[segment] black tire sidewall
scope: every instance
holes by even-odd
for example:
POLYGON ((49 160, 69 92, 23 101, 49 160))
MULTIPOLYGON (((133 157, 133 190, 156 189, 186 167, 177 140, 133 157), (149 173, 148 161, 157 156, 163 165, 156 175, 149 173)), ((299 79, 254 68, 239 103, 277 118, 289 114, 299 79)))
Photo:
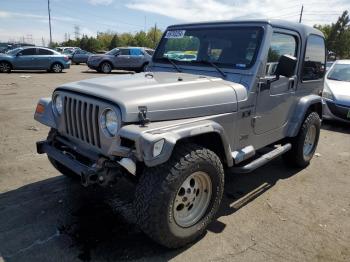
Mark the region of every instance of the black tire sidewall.
POLYGON ((59 63, 54 63, 51 67, 51 71, 55 73, 61 73, 63 70, 63 66, 59 63), (61 71, 57 72, 53 69, 56 65, 60 66, 60 70, 61 71))
POLYGON ((102 64, 101 62, 100 70, 101 72, 107 74, 111 73, 112 69, 112 65, 108 62, 103 62, 102 64), (107 72, 103 71, 103 68, 105 64, 108 64, 110 68, 111 69, 107 72))
POLYGON ((319 139, 320 134, 321 122, 319 117, 317 113, 313 112, 307 116, 307 117, 304 122, 296 141, 295 145, 297 149, 297 159, 300 165, 300 166, 304 166, 308 164, 313 157, 314 154, 316 150, 319 139), (313 149, 312 150, 309 155, 305 156, 304 153, 304 144, 308 130, 313 124, 316 128, 316 136, 313 149))

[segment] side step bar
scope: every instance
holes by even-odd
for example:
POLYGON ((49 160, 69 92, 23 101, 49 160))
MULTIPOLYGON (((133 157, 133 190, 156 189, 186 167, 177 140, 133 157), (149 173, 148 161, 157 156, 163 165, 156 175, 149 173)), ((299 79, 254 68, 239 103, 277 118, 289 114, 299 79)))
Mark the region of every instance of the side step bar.
POLYGON ((234 167, 230 168, 230 172, 231 171, 235 173, 241 173, 239 174, 245 173, 249 173, 262 166, 266 164, 272 160, 285 153, 290 150, 292 146, 290 145, 292 144, 288 143, 273 150, 268 153, 265 154, 244 166, 234 167))

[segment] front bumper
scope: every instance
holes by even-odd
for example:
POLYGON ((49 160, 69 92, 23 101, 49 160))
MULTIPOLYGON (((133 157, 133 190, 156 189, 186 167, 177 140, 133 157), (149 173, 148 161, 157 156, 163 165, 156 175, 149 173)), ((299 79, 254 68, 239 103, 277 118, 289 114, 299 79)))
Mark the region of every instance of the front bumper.
POLYGON ((66 154, 54 147, 54 146, 50 145, 49 141, 45 140, 46 141, 40 141, 36 143, 37 149, 37 153, 39 154, 43 154, 45 153, 50 157, 64 166, 68 168, 78 175, 81 176, 84 174, 88 173, 90 168, 86 165, 83 164, 78 161, 73 159, 72 157, 67 154, 66 154))
POLYGON ((346 106, 337 104, 332 101, 323 99, 322 101, 323 105, 323 118, 325 119, 332 120, 336 120, 341 122, 350 123, 350 106, 346 106))
POLYGON ((127 172, 126 166, 119 164, 119 162, 110 160, 102 157, 97 158, 96 160, 90 159, 85 156, 80 155, 78 152, 74 152, 71 150, 66 150, 67 146, 61 147, 57 147, 52 145, 52 141, 47 140, 41 141, 36 143, 37 149, 37 153, 42 154, 46 153, 48 157, 49 157, 61 165, 67 168, 80 177, 83 186, 87 186, 95 184, 98 184, 102 186, 107 186, 116 182, 119 177, 126 176, 127 172), (86 160, 81 161, 82 157, 86 160))

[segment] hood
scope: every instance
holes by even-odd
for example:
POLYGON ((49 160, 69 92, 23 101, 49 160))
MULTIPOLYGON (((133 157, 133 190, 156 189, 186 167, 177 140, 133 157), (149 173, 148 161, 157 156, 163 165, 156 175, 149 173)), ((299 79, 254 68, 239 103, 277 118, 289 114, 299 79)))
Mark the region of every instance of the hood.
POLYGON ((333 94, 335 98, 337 104, 340 104, 350 106, 350 82, 333 80, 329 79, 326 79, 326 83, 329 88, 333 94))
POLYGON ((212 115, 232 112, 237 111, 237 99, 236 90, 240 88, 239 93, 246 92, 246 89, 242 85, 226 81, 220 78, 181 73, 157 72, 150 74, 144 73, 102 77, 66 84, 58 88, 58 90, 72 91, 89 95, 104 99, 112 102, 118 105, 121 111, 124 122, 138 122, 138 106, 146 106, 148 110, 147 117, 152 121, 171 120, 212 115))

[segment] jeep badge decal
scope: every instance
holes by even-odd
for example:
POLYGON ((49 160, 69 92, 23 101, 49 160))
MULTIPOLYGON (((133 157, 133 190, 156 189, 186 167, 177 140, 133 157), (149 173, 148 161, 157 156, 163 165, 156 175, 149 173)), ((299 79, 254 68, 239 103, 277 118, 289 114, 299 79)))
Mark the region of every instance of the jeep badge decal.
POLYGON ((186 30, 175 30, 171 31, 167 31, 166 36, 165 34, 165 38, 183 38, 185 34, 186 30))

